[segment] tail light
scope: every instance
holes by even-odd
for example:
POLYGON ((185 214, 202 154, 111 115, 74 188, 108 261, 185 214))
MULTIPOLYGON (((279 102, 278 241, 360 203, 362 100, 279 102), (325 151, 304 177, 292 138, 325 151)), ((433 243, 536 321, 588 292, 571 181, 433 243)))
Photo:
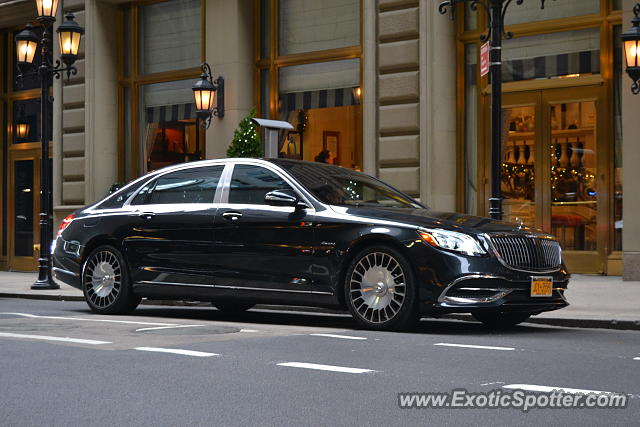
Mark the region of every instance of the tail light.
POLYGON ((61 236, 62 232, 68 227, 75 218, 75 214, 71 214, 62 220, 58 230, 57 236, 61 236))

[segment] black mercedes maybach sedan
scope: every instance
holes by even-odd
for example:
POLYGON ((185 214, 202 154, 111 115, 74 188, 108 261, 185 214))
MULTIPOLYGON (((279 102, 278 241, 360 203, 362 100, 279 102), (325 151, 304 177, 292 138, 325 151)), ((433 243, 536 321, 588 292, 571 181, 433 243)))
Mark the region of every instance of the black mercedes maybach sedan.
POLYGON ((529 228, 480 217, 435 211, 377 179, 352 170, 331 165, 290 160, 225 159, 185 163, 156 171, 136 180, 101 201, 65 218, 52 245, 54 277, 82 290, 90 308, 97 313, 113 314, 131 312, 143 298, 209 301, 221 311, 243 311, 257 304, 283 304, 348 309, 359 324, 371 329, 400 329, 423 316, 437 316, 449 313, 468 313, 489 326, 510 326, 526 320, 529 316, 568 306, 564 294, 570 276, 562 260, 560 245, 552 236, 529 228))

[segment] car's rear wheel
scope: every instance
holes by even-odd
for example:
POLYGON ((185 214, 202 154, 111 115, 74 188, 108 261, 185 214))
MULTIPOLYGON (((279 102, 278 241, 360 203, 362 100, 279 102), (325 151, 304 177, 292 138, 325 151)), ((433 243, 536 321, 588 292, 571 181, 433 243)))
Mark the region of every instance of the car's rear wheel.
POLYGON ((213 302, 212 304, 219 310, 223 312, 231 312, 229 313, 237 312, 241 312, 246 311, 252 308, 255 304, 247 303, 225 302, 213 302))
POLYGON ((119 251, 111 246, 104 245, 96 248, 89 255, 84 263, 82 277, 82 287, 85 298, 92 311, 102 314, 125 314, 135 309, 141 301, 140 297, 133 294, 129 280, 129 273, 123 258, 119 251))
POLYGON ((529 313, 522 313, 518 312, 510 313, 484 311, 482 312, 476 312, 472 313, 473 317, 484 324, 486 326, 495 329, 504 329, 512 327, 527 320, 532 315, 529 313))
POLYGON ((345 280, 345 298, 349 311, 357 322, 367 328, 381 330, 394 330, 406 328, 418 320, 416 304, 416 288, 413 271, 405 256, 395 249, 387 246, 376 246, 365 249, 356 255, 348 268, 345 280))

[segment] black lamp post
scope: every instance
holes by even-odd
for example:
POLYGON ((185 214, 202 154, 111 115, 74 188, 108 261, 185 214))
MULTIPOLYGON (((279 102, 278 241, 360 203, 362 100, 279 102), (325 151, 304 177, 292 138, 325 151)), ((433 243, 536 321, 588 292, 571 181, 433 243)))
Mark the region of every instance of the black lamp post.
POLYGON ((211 68, 208 63, 203 63, 201 66, 202 73, 200 79, 195 82, 192 87, 196 108, 197 117, 201 120, 201 127, 206 130, 210 126, 213 115, 219 118, 224 117, 224 79, 221 75, 213 81, 211 68))
POLYGON ((633 81, 631 88, 633 94, 640 94, 640 3, 637 3, 633 9, 634 17, 632 20, 632 27, 621 35, 621 39, 625 56, 627 73, 633 81))
MULTIPOLYGON (((514 35, 504 31, 504 20, 506 12, 513 0, 448 0, 440 3, 439 12, 444 15, 449 8, 452 20, 455 16, 457 5, 468 3, 472 11, 477 11, 478 6, 484 7, 489 19, 488 34, 481 37, 482 42, 490 40, 489 57, 491 92, 491 191, 489 214, 490 218, 501 220, 503 216, 501 190, 501 144, 503 128, 502 123, 502 57, 501 52, 503 38, 510 39, 514 35)), ((525 0, 516 0, 516 5, 521 5, 525 0)), ((544 9, 545 0, 540 0, 542 9, 544 9)))
POLYGON ((51 186, 49 162, 49 130, 52 119, 52 112, 51 105, 53 98, 49 95, 52 77, 60 78, 61 73, 66 72, 68 77, 72 74, 76 74, 77 70, 73 65, 77 58, 81 37, 84 31, 74 20, 74 15, 70 13, 66 15, 66 21, 57 28, 62 63, 58 59, 54 65, 52 54, 49 48, 51 29, 55 20, 59 0, 36 0, 38 15, 37 19, 43 28, 43 34, 41 40, 36 36, 29 25, 15 37, 17 56, 18 79, 33 75, 40 77, 41 89, 41 164, 40 239, 40 249, 38 278, 31 288, 36 289, 58 289, 59 285, 55 283, 51 274, 51 267, 50 248, 52 239, 49 219, 53 213, 50 204, 51 186), (39 43, 41 47, 41 62, 35 71, 33 61, 39 43))

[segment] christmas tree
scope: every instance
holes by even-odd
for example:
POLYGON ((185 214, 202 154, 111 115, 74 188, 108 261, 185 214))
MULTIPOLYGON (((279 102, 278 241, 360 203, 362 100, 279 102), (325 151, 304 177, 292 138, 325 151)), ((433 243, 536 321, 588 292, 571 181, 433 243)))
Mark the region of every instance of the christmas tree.
POLYGON ((248 115, 240 121, 237 129, 235 130, 233 139, 227 151, 227 157, 240 157, 244 158, 251 157, 263 157, 263 150, 261 141, 255 126, 251 120, 251 118, 255 117, 255 109, 252 109, 248 115))

